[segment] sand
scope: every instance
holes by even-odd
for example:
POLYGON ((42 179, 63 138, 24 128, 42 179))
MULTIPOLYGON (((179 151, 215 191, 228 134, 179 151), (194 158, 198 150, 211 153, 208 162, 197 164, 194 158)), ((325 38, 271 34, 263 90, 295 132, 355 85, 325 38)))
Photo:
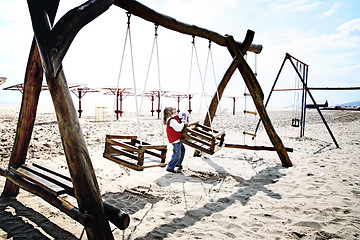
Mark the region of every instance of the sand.
MULTIPOLYGON (((317 112, 313 110, 307 112, 305 137, 299 138, 299 128, 291 127, 292 111, 268 111, 273 124, 285 146, 295 149, 289 155, 294 166, 290 168, 284 168, 275 152, 246 150, 223 148, 213 155, 204 155, 200 158, 192 156, 194 150, 187 146, 183 172, 174 174, 167 172, 162 168, 147 169, 142 172, 126 169, 102 157, 105 134, 138 134, 135 114, 128 113, 117 122, 94 122, 94 116, 84 116, 80 121, 102 194, 104 199, 128 212, 131 218, 130 226, 123 231, 110 224, 115 239, 360 239, 360 111, 323 111, 324 115, 340 147, 336 147, 317 112)), ((41 199, 21 189, 17 199, 0 198, 0 239, 86 239, 83 226, 41 199)), ((38 113, 26 162, 40 162, 68 172, 54 113, 38 113)), ((15 135, 19 106, 0 106, 0 146, 1 168, 7 168, 15 135)), ((244 120, 242 113, 236 115, 219 115, 214 123, 214 128, 226 130, 226 142, 243 144, 244 124, 254 128, 255 119, 244 120)), ((140 127, 142 139, 147 142, 162 143, 162 134, 161 121, 145 113, 140 117, 141 123, 140 127)), ((255 144, 271 146, 263 128, 260 128, 255 144)), ((171 158, 172 146, 166 142, 168 146, 167 162, 171 158)), ((0 188, 4 189, 5 177, 0 177, 0 188)), ((246 144, 254 144, 251 139, 246 139, 246 144)))

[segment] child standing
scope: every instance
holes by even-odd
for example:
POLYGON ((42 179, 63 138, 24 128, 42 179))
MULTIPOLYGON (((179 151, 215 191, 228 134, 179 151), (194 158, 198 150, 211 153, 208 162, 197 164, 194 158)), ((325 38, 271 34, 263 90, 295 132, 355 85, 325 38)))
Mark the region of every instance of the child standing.
POLYGON ((181 132, 187 123, 187 119, 181 117, 176 114, 176 109, 173 107, 165 107, 163 117, 163 123, 166 124, 166 129, 167 137, 169 141, 173 146, 173 153, 170 161, 167 166, 166 171, 176 173, 175 168, 176 166, 180 171, 182 168, 182 162, 184 158, 185 152, 185 148, 183 144, 180 140, 181 136, 181 132))

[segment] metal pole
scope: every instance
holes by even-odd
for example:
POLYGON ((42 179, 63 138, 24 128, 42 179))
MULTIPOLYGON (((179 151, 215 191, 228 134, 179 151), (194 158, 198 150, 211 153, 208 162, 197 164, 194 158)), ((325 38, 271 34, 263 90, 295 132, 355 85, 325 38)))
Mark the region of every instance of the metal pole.
POLYGON ((296 68, 294 63, 290 57, 289 59, 290 61, 295 70, 299 77, 302 81, 306 90, 315 106, 319 114, 327 129, 329 133, 337 148, 339 148, 339 146, 330 128, 327 123, 318 106, 309 89, 308 88, 306 83, 302 79, 300 74, 296 68))

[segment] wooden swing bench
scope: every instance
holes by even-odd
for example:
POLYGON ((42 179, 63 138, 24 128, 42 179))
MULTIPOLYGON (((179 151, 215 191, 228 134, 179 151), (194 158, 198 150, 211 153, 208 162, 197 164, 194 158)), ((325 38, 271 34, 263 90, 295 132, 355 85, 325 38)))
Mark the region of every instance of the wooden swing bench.
MULTIPOLYGON (((0 169, 0 174, 4 176, 11 181, 23 189, 36 195, 42 198, 46 201, 71 217, 80 223, 84 226, 91 226, 94 222, 94 217, 91 215, 82 211, 67 200, 69 196, 70 197, 75 200, 75 195, 71 178, 69 174, 66 174, 56 169, 53 169, 41 163, 34 163, 30 164, 24 164, 17 168, 11 167, 5 170, 0 169)), ((118 208, 105 201, 103 202, 106 219, 111 222, 120 229, 123 230, 129 226, 130 220, 129 215, 118 208)))
POLYGON ((136 136, 114 135, 107 135, 105 141, 105 150, 103 156, 108 159, 122 165, 135 170, 140 171, 144 170, 145 168, 158 167, 166 167, 165 158, 166 160, 167 146, 165 145, 152 145, 148 143, 138 140, 136 136), (151 154, 151 158, 147 156, 151 154))
POLYGON ((183 130, 182 133, 181 142, 200 151, 207 153, 211 155, 220 150, 224 142, 225 132, 223 131, 218 131, 211 128, 207 126, 201 124, 197 121, 188 124, 183 130))

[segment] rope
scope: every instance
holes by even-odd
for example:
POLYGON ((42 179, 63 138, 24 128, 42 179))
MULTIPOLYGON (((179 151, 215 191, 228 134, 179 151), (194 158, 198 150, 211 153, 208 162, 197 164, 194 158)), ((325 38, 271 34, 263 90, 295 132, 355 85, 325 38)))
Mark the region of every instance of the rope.
MULTIPOLYGON (((118 76, 116 87, 115 96, 115 98, 113 106, 113 110, 114 112, 115 108, 117 101, 118 101, 117 96, 119 90, 119 86, 122 70, 124 59, 125 51, 126 49, 127 39, 130 32, 130 16, 132 15, 127 12, 126 14, 127 14, 128 19, 127 23, 127 27, 125 36, 124 45, 123 47, 121 61, 118 76)), ((110 133, 112 132, 113 118, 110 125, 110 133)))
POLYGON ((222 115, 222 111, 221 107, 219 94, 218 91, 218 85, 216 77, 214 63, 212 53, 211 45, 211 41, 209 41, 209 52, 211 60, 213 73, 214 80, 216 92, 217 102, 218 100, 218 105, 220 112, 220 123, 222 127, 222 131, 224 128, 224 127, 222 115))
MULTIPOLYGON (((147 71, 146 78, 143 91, 143 97, 146 91, 146 88, 149 76, 152 60, 153 54, 157 39, 157 25, 155 25, 155 34, 152 46, 151 55, 150 53, 150 58, 147 71)), ((142 96, 140 107, 140 111, 141 113, 143 102, 143 98, 142 96)))
MULTIPOLYGON (((158 37, 157 28, 158 30, 158 25, 155 25, 155 32, 156 48, 157 64, 158 76, 159 90, 159 94, 160 108, 162 111, 163 107, 163 105, 161 100, 160 99, 160 98, 162 95, 161 79, 160 76, 160 66, 159 53, 158 44, 158 40, 157 35, 158 37)), ((164 126, 161 121, 162 121, 163 117, 163 111, 160 112, 160 124, 162 128, 162 142, 164 146, 165 144, 165 133, 164 126)))
MULTIPOLYGON (((194 47, 192 46, 191 56, 190 61, 190 71, 189 75, 188 88, 188 96, 190 99, 190 89, 192 74, 192 65, 193 59, 194 47)), ((195 36, 193 36, 193 39, 192 44, 194 45, 195 40, 195 36)))
MULTIPOLYGON (((142 108, 144 96, 146 91, 147 84, 148 82, 151 65, 154 52, 154 50, 156 50, 157 68, 158 77, 159 93, 160 109, 162 109, 163 108, 161 99, 160 98, 162 95, 161 81, 160 74, 160 62, 159 58, 158 41, 158 34, 157 32, 159 24, 155 24, 155 31, 154 38, 151 51, 150 58, 147 71, 146 78, 143 90, 142 99, 141 97, 140 111, 140 113, 142 108)), ((162 141, 164 145, 165 143, 165 139, 164 128, 163 124, 161 124, 162 132, 162 141)), ((162 110, 160 113, 160 119, 162 119, 162 110)))
MULTIPOLYGON (((122 69, 126 47, 127 41, 129 38, 130 54, 131 62, 132 66, 133 84, 134 88, 135 100, 137 116, 137 120, 138 134, 140 140, 141 138, 141 133, 139 117, 138 105, 137 96, 137 91, 135 77, 134 63, 133 58, 132 43, 131 38, 130 23, 131 13, 127 12, 126 12, 128 20, 127 23, 127 27, 124 44, 123 50, 120 67, 119 73, 116 90, 116 95, 119 89, 119 84, 121 76, 122 69)), ((116 97, 116 101, 117 101, 117 97, 116 97)), ((142 142, 139 143, 142 144, 142 142)))
POLYGON ((132 72, 133 78, 133 82, 135 98, 136 110, 137 116, 137 120, 138 134, 140 141, 140 145, 142 145, 142 139, 141 134, 140 123, 139 114, 138 101, 137 97, 138 97, 136 84, 135 77, 134 61, 132 43, 131 39, 130 26, 130 21, 131 13, 127 13, 128 17, 128 23, 129 35, 129 39, 131 58, 132 72))
MULTIPOLYGON (((208 104, 206 99, 205 90, 205 81, 207 70, 209 57, 209 53, 206 63, 205 72, 204 78, 203 78, 201 73, 199 61, 197 52, 195 44, 195 41, 193 41, 193 46, 195 53, 195 55, 197 63, 199 74, 202 85, 202 96, 200 100, 199 112, 199 114, 201 110, 202 100, 204 96, 205 104, 207 109, 207 113, 209 117, 210 115, 208 104)), ((212 126, 212 122, 209 118, 210 122, 210 127, 213 134, 214 134, 214 132, 212 126)))

